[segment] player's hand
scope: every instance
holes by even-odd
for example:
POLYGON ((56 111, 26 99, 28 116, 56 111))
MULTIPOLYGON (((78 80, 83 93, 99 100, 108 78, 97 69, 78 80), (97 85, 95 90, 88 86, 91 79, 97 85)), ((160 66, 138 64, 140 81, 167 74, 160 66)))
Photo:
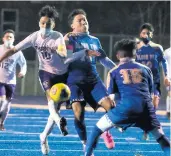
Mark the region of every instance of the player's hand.
POLYGON ((24 77, 24 73, 23 75, 20 71, 20 73, 18 73, 18 78, 23 78, 24 77))
POLYGON ((64 40, 67 41, 69 40, 69 33, 68 33, 64 36, 64 40))
POLYGON ((171 86, 171 81, 166 77, 164 80, 165 87, 166 86, 171 86))
POLYGON ((87 50, 87 55, 90 56, 100 56, 101 54, 99 52, 92 50, 87 50))
POLYGON ((77 36, 77 34, 72 32, 67 33, 64 37, 64 40, 67 41, 68 41, 70 36, 77 36))

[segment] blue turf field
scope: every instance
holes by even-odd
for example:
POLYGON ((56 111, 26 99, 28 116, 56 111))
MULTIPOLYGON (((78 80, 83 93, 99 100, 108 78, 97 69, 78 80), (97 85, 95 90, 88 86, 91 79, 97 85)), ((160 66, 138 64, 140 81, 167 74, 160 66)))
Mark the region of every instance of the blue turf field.
MULTIPOLYGON (((41 156, 39 137, 40 132, 43 130, 47 120, 48 114, 48 110, 32 109, 22 109, 12 108, 9 115, 7 120, 5 126, 7 130, 3 132, 0 132, 0 156, 41 156)), ((108 150, 105 146, 102 139, 99 140, 99 143, 95 152, 95 156, 136 156, 134 155, 141 156, 164 156, 163 152, 162 152, 160 147, 152 137, 150 141, 142 141, 142 131, 137 128, 131 128, 126 131, 127 132, 121 133, 117 129, 112 129, 111 132, 115 139, 116 147, 112 150, 108 150)), ((49 136, 50 156, 83 156, 82 147, 81 145, 73 124, 73 114, 71 110, 62 110, 61 115, 66 117, 68 122, 69 135, 65 137, 59 134, 59 131, 57 127, 55 127, 51 135, 49 136)), ((94 112, 87 112, 86 117, 87 131, 90 132, 92 127, 103 114, 102 112, 92 113, 94 112)), ((169 138, 169 133, 170 129, 169 120, 164 116, 158 116, 159 119, 163 126, 164 131, 169 138)))

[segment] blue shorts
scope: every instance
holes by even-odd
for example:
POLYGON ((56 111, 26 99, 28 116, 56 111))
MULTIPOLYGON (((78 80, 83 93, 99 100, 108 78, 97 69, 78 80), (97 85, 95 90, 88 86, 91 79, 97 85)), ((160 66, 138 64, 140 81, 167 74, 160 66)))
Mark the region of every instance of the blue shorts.
POLYGON ((15 89, 16 85, 14 84, 10 84, 0 83, 0 96, 4 96, 5 95, 8 100, 11 100, 14 94, 15 89))
POLYGON ((119 101, 116 105, 116 107, 112 109, 107 113, 109 118, 112 122, 115 125, 124 129, 124 130, 129 127, 133 126, 138 127, 142 129, 147 132, 152 130, 155 128, 160 128, 160 124, 156 116, 154 107, 151 100, 144 100, 140 97, 134 97, 136 98, 130 97, 125 97, 124 100, 119 101))
POLYGON ((90 84, 91 83, 81 84, 68 84, 69 87, 71 91, 70 103, 76 102, 81 101, 79 102, 86 101, 92 108, 97 109, 98 106, 98 102, 105 97, 109 96, 107 92, 106 86, 105 88, 103 81, 99 80, 97 82, 90 84))
POLYGON ((40 82, 42 86, 42 87, 44 90, 45 91, 51 88, 54 84, 58 83, 62 83, 66 84, 67 83, 67 79, 68 75, 67 73, 62 75, 58 75, 54 74, 41 70, 39 72, 39 76, 40 82))

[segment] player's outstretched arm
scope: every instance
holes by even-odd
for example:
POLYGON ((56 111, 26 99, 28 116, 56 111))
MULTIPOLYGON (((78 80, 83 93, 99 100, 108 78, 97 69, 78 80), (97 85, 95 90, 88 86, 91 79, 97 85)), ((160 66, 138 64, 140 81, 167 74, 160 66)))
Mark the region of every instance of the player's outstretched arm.
POLYGON ((110 70, 114 68, 116 65, 110 58, 108 58, 105 52, 101 47, 98 51, 100 52, 101 56, 98 58, 100 63, 106 68, 110 70))
POLYGON ((106 68, 110 70, 111 69, 115 67, 116 65, 112 60, 107 57, 106 57, 104 58, 103 58, 99 60, 102 65, 106 68))
POLYGON ((96 51, 92 50, 82 49, 84 50, 81 50, 75 53, 69 54, 67 54, 67 57, 64 62, 66 64, 70 63, 76 60, 82 59, 87 56, 100 56, 100 53, 96 51))
POLYGON ((0 62, 1 62, 5 59, 17 52, 15 49, 15 47, 11 49, 10 49, 3 54, 0 58, 0 62))
POLYGON ((19 55, 20 55, 18 61, 18 63, 20 67, 20 72, 18 73, 18 77, 21 78, 23 78, 25 75, 27 71, 27 64, 24 56, 22 52, 20 50, 19 55))

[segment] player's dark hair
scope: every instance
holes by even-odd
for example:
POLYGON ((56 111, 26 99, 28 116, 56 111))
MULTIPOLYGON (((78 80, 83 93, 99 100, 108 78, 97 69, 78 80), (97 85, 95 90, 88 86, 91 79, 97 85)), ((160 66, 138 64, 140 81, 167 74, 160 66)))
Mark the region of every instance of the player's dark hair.
POLYGON ((114 46, 114 52, 118 54, 120 54, 118 55, 122 58, 127 57, 133 57, 135 56, 136 48, 136 42, 134 40, 130 39, 123 39, 121 40, 116 42, 114 46))
POLYGON ((83 16, 87 16, 86 12, 82 9, 76 9, 72 11, 68 16, 68 23, 70 27, 73 22, 74 17, 80 14, 85 15, 83 16))
POLYGON ((8 29, 3 32, 3 36, 7 33, 12 33, 15 37, 15 33, 12 29, 8 29))
POLYGON ((39 16, 40 18, 44 16, 46 16, 54 20, 59 17, 59 14, 54 6, 51 6, 47 5, 43 7, 42 7, 40 11, 39 12, 39 16))
POLYGON ((140 29, 140 33, 143 29, 146 29, 150 31, 150 32, 154 32, 154 28, 153 28, 152 24, 148 23, 143 23, 145 24, 141 25, 140 29))

